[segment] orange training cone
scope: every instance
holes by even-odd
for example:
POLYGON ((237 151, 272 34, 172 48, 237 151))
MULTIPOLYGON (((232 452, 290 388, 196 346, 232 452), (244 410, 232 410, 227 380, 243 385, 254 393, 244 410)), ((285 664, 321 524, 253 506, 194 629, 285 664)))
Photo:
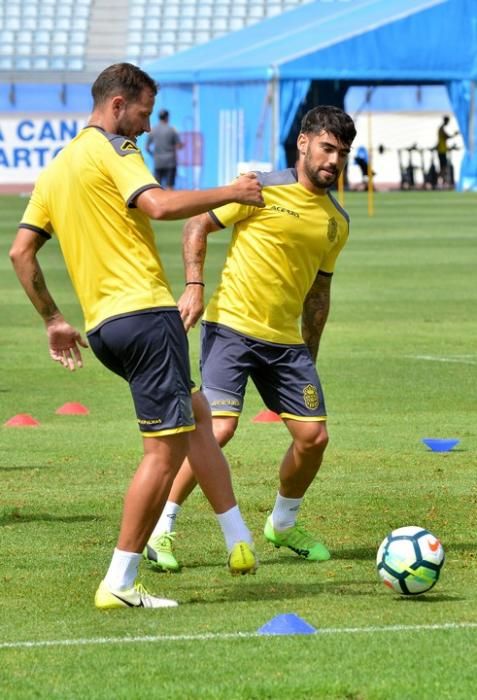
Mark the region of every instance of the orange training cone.
POLYGON ((29 414, 17 414, 4 423, 5 426, 10 427, 34 427, 39 426, 40 423, 29 414))
POLYGON ((263 410, 257 414, 251 421, 255 423, 266 422, 281 422, 282 420, 280 416, 276 413, 270 410, 263 410))
POLYGON ((79 403, 75 402, 67 402, 56 410, 56 414, 61 415, 84 415, 89 414, 89 409, 83 405, 79 403))

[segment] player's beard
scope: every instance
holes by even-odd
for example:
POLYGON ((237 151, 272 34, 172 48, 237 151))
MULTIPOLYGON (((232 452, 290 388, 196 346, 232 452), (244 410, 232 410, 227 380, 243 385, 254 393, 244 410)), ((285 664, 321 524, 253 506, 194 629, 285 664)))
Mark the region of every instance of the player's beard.
POLYGON ((313 167, 311 162, 310 151, 307 149, 303 162, 304 172, 311 183, 318 189, 327 189, 334 185, 337 181, 340 173, 336 168, 333 176, 326 179, 320 177, 320 168, 313 167))
POLYGON ((125 114, 119 121, 116 128, 116 133, 135 142, 138 135, 133 128, 133 126, 130 119, 125 114))

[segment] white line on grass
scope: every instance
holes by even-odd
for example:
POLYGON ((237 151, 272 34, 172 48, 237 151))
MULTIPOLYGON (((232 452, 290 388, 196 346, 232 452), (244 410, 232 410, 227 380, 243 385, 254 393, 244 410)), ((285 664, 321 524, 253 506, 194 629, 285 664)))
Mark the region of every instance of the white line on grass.
MULTIPOLYGON (((284 636, 282 635, 263 635, 257 632, 246 633, 242 632, 232 633, 208 633, 192 635, 168 635, 125 637, 109 637, 50 640, 46 640, 15 642, 0 642, 0 649, 37 648, 58 646, 62 647, 117 644, 170 642, 177 641, 211 641, 233 639, 245 639, 266 636, 284 636)), ((477 629, 477 623, 469 622, 467 623, 451 623, 420 625, 399 625, 341 628, 320 628, 316 630, 318 635, 329 634, 365 634, 432 631, 477 629)))
POLYGON ((477 359, 475 359, 475 355, 464 355, 451 357, 443 356, 421 355, 409 355, 408 357, 412 359, 416 359, 420 360, 429 361, 449 363, 455 363, 462 364, 477 365, 477 359))

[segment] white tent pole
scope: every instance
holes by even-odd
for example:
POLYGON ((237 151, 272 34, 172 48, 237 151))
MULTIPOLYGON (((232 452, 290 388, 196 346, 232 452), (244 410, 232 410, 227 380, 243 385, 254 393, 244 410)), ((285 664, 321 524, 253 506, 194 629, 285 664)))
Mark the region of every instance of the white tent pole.
POLYGON ((272 105, 271 143, 271 158, 273 166, 273 169, 277 169, 279 160, 279 138, 280 128, 279 119, 280 107, 279 103, 280 99, 278 70, 276 66, 272 66, 272 70, 271 85, 272 105))
MULTIPOLYGON (((194 83, 192 89, 193 117, 193 130, 195 135, 200 139, 200 91, 198 83, 194 83)), ((200 165, 197 164, 193 166, 193 189, 198 189, 200 185, 201 170, 203 165, 203 154, 201 151, 201 161, 200 165)), ((196 154, 194 154, 194 161, 196 157, 196 154)))
POLYGON ((470 91, 470 102, 469 125, 469 153, 473 155, 476 144, 475 143, 475 105, 477 96, 476 83, 475 81, 472 81, 470 91))

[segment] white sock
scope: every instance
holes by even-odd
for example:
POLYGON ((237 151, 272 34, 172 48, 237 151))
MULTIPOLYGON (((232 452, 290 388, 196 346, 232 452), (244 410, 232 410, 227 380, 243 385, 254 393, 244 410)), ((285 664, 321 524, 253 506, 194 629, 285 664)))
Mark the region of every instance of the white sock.
POLYGON ((274 530, 280 531, 285 530, 294 526, 296 521, 298 512, 302 502, 303 498, 296 499, 283 497, 278 493, 271 517, 274 530))
POLYGON ((160 517, 151 535, 151 537, 175 531, 176 520, 181 510, 181 506, 171 501, 167 501, 160 517))
POLYGON ((238 505, 237 505, 223 513, 217 514, 217 518, 223 533, 227 549, 230 552, 234 545, 238 542, 245 542, 249 544, 253 543, 252 535, 245 524, 241 515, 238 505))
POLYGON ((142 557, 141 553, 126 552, 115 548, 109 568, 104 580, 110 589, 119 591, 128 589, 132 587, 137 576, 138 568, 142 557))

